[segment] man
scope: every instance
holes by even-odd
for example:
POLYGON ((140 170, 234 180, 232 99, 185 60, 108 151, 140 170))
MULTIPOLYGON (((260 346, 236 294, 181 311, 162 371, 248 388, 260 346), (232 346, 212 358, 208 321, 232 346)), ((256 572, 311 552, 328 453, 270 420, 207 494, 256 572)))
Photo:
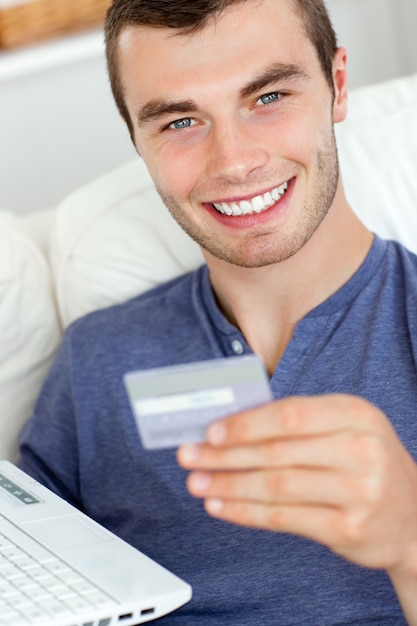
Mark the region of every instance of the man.
POLYGON ((339 175, 333 125, 345 118, 347 106, 346 50, 339 48, 321 0, 115 0, 107 18, 106 36, 109 70, 115 99, 160 194, 176 220, 202 247, 207 266, 127 303, 86 317, 71 327, 42 392, 33 417, 22 435, 22 467, 193 585, 193 601, 160 622, 173 625, 380 624, 417 624, 417 420, 416 329, 417 260, 400 246, 374 237, 358 220, 347 203, 339 175), (236 353, 260 354, 270 375, 274 402, 223 420, 209 427, 205 444, 151 452, 142 449, 122 384, 122 375, 131 370, 231 356, 236 353))

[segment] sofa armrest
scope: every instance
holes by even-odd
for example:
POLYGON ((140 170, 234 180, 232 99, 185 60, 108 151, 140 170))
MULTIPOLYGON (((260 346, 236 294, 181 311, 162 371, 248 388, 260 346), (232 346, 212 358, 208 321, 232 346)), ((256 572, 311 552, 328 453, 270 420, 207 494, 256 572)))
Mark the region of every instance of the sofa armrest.
POLYGON ((55 209, 45 209, 44 210, 26 214, 19 217, 19 226, 24 234, 29 238, 42 253, 47 260, 49 251, 49 243, 50 233, 53 227, 53 222, 55 218, 55 209))
MULTIPOLYGON (((61 339, 61 333, 56 309, 50 270, 45 258, 33 238, 29 237, 21 226, 21 220, 8 212, 0 212, 0 325, 2 329, 0 336, 0 457, 15 461, 17 455, 17 437, 21 427, 30 415, 41 385, 61 339)), ((39 231, 36 236, 42 238, 39 231)))

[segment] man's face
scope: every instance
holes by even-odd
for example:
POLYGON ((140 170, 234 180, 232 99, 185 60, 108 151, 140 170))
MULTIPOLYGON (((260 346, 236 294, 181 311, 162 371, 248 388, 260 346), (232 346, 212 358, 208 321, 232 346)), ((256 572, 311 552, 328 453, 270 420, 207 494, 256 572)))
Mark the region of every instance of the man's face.
POLYGON ((338 187, 338 164, 333 132, 334 110, 331 91, 322 71, 315 51, 289 1, 264 0, 257 2, 251 0, 231 7, 217 20, 198 33, 189 36, 176 34, 173 30, 129 26, 121 35, 119 65, 128 109, 133 122, 136 147, 146 163, 160 195, 179 224, 210 255, 242 267, 259 267, 283 261, 297 252, 312 236, 333 203, 338 187))

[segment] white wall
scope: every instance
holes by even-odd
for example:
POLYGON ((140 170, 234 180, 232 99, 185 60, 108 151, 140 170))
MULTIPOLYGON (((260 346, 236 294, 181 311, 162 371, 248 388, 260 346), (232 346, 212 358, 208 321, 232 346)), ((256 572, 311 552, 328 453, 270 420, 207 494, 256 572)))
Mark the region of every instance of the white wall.
POLYGON ((326 2, 339 38, 339 44, 347 47, 349 56, 350 88, 384 80, 398 76, 417 72, 417 0, 327 0, 326 2))
MULTIPOLYGON (((0 53, 0 208, 7 208, 22 213, 53 206, 77 186, 129 159, 135 154, 126 130, 114 106, 108 85, 104 60, 101 34, 87 34, 11 53, 0 53)), ((348 46, 350 61, 350 85, 353 87, 417 71, 417 0, 326 0, 342 45, 348 46)))
POLYGON ((45 46, 35 47, 15 53, 0 55, 0 208, 7 208, 22 213, 53 206, 77 186, 133 157, 135 153, 127 132, 113 102, 106 74, 101 36, 88 34, 45 46))

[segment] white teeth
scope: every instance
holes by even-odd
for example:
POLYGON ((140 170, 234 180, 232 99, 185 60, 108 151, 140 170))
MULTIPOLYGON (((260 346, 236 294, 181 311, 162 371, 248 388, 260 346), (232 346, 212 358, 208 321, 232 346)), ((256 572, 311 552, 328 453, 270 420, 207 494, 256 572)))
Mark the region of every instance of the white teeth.
POLYGON ((274 201, 270 192, 267 192, 264 196, 264 201, 266 206, 269 207, 274 203, 274 201))
POLYGON ((251 200, 244 200, 240 202, 234 202, 230 204, 224 202, 220 203, 213 203, 214 208, 221 213, 234 216, 245 215, 255 213, 259 213, 267 209, 283 196, 288 187, 288 181, 280 186, 266 193, 262 197, 261 195, 253 197, 251 200))
POLYGON ((231 206, 232 210, 232 214, 235 215, 242 215, 242 211, 238 204, 236 203, 232 203, 231 206))
POLYGON ((240 208, 242 214, 246 214, 252 212, 252 206, 251 202, 247 201, 243 201, 239 203, 237 203, 240 208))
POLYGON ((222 203, 221 205, 224 213, 226 213, 228 215, 232 215, 232 210, 230 206, 225 203, 222 203))
POLYGON ((253 198, 251 202, 253 210, 258 213, 259 212, 260 212, 265 208, 265 204, 262 196, 257 196, 253 198))

